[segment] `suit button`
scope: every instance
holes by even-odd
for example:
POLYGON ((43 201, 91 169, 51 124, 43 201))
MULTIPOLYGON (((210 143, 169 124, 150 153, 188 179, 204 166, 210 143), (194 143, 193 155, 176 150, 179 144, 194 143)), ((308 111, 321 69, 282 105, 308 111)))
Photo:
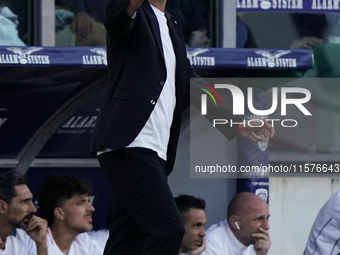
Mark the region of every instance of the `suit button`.
POLYGON ((162 86, 166 83, 164 81, 160 81, 160 85, 162 86))
POLYGON ((154 105, 156 104, 155 100, 151 100, 150 102, 153 106, 154 105))

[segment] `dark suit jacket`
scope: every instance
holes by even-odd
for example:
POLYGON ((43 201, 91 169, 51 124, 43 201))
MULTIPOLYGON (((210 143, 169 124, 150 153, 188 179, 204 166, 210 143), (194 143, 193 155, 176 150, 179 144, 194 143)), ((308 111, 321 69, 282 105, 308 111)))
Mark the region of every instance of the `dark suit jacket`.
MULTIPOLYGON (((109 86, 103 102, 95 128, 92 151, 99 151, 106 147, 113 149, 124 148, 134 140, 144 126, 155 106, 166 79, 166 70, 159 28, 157 19, 148 1, 145 0, 139 9, 135 18, 131 19, 127 13, 128 0, 113 0, 108 4, 106 27, 108 35, 107 45, 109 72, 109 86)), ((167 164, 168 174, 172 171, 174 163, 180 128, 182 107, 188 78, 195 76, 187 58, 185 45, 182 33, 178 22, 172 18, 170 14, 166 13, 170 33, 176 57, 176 103, 167 151, 167 164)))

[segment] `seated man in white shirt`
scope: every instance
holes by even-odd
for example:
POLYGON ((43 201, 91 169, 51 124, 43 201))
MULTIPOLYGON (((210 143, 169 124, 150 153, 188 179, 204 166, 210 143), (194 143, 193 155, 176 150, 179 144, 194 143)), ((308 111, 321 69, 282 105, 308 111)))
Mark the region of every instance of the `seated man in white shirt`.
POLYGON ((32 201, 33 197, 32 194, 27 186, 27 177, 14 171, 9 171, 0 175, 0 255, 47 255, 46 239, 47 221, 34 215, 36 213, 36 209, 32 201))
POLYGON ((303 254, 308 255, 338 254, 340 253, 340 245, 339 241, 340 233, 340 190, 332 196, 323 206, 320 210, 315 220, 311 230, 305 250, 303 254))
POLYGON ((90 201, 91 188, 87 180, 75 177, 65 176, 49 176, 44 181, 38 192, 38 200, 41 216, 47 220, 49 227, 47 231, 47 245, 49 255, 61 255, 65 254, 72 255, 100 255, 100 250, 95 243, 86 232, 92 230, 92 214, 95 210, 90 201))
POLYGON ((201 254, 208 255, 267 255, 271 243, 268 230, 269 230, 269 225, 268 220, 269 216, 269 211, 268 204, 258 196, 249 192, 243 192, 236 195, 229 203, 227 219, 210 227, 207 231, 206 236, 206 250, 201 254))
POLYGON ((179 252, 179 255, 199 255, 204 251, 205 247, 205 232, 204 227, 207 222, 205 212, 205 201, 202 199, 187 195, 181 195, 175 198, 175 202, 180 213, 184 224, 185 232, 181 245, 179 252))

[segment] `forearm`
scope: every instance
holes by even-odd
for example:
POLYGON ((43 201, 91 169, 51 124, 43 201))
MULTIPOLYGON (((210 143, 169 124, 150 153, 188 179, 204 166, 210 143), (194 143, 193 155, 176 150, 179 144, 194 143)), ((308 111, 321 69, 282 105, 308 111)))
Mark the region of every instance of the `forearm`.
POLYGON ((47 245, 45 240, 44 242, 36 243, 37 253, 37 255, 48 255, 47 249, 47 245))

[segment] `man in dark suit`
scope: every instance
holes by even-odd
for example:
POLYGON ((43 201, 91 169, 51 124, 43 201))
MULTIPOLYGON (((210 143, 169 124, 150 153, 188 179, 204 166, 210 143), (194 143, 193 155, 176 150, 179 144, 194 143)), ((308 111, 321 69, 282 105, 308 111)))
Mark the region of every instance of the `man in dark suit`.
MULTIPOLYGON (((166 0, 113 0, 108 4, 106 27, 108 33, 107 42, 109 73, 109 87, 105 96, 95 128, 92 150, 97 152, 100 164, 113 190, 113 210, 110 222, 110 235, 104 254, 132 255, 136 254, 159 255, 174 255, 178 253, 184 232, 183 224, 167 183, 167 176, 172 170, 174 163, 179 134, 182 108, 188 77, 195 77, 187 59, 184 40, 178 22, 168 14, 164 12, 166 0)), ((268 140, 273 131, 267 124, 255 134, 247 127, 241 129, 241 133, 256 141, 268 140)), ((228 138, 233 138, 237 133, 237 126, 230 129, 228 138)), ((233 118, 230 109, 227 117, 233 118)))

